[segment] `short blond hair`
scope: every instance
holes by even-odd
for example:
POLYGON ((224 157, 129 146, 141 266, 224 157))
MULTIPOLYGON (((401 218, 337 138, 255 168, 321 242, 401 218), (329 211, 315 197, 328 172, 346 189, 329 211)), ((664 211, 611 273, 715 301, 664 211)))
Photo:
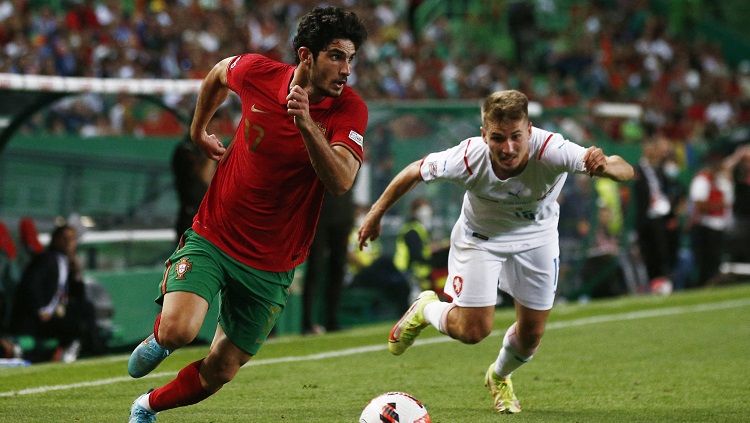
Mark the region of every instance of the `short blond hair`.
POLYGON ((481 116, 483 125, 490 121, 498 122, 509 121, 515 121, 523 119, 528 119, 528 99, 526 95, 519 91, 515 90, 505 90, 501 91, 496 91, 485 98, 481 110, 481 116))

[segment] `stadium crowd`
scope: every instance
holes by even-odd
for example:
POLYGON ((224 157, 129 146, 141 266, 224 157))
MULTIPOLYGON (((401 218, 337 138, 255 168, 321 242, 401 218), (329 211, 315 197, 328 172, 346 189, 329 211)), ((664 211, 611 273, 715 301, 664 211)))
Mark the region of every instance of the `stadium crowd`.
MULTIPOLYGON (((647 2, 579 2, 564 8, 555 2, 500 2, 482 6, 482 2, 448 1, 445 13, 428 20, 419 12, 422 1, 348 1, 342 2, 365 18, 371 37, 358 56, 359 65, 349 81, 366 99, 475 99, 502 88, 517 88, 548 108, 574 106, 596 101, 638 102, 646 108, 642 122, 608 122, 608 133, 617 140, 638 141, 643 137, 643 125, 657 129, 678 142, 700 139, 704 124, 715 124, 721 131, 750 121, 750 60, 731 67, 717 45, 695 36, 690 39, 667 25, 667 18, 647 2)), ((80 0, 42 1, 8 0, 0 1, 0 72, 47 75, 132 78, 203 78, 213 63, 238 51, 256 52, 284 61, 290 61, 288 49, 297 17, 317 1, 163 0, 138 0, 130 2, 80 0)), ((179 131, 179 125, 165 128, 147 121, 130 128, 127 120, 128 100, 81 96, 56 106, 57 118, 48 119, 45 125, 57 130, 95 134, 120 133, 134 129, 145 132, 179 131), (97 119, 106 110, 110 119, 97 119)), ((190 111, 192 100, 167 95, 166 104, 190 111)))

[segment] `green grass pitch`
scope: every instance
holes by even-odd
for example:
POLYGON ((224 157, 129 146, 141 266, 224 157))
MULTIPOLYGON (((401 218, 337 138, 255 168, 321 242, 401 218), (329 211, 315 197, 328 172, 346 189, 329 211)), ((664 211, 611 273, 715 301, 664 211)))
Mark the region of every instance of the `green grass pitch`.
MULTIPOLYGON (((271 340, 222 392, 197 405, 159 413, 158 422, 267 422, 320 423, 355 422, 369 398, 390 390, 408 391, 426 404, 434 423, 494 422, 750 422, 750 284, 673 294, 667 297, 645 296, 592 302, 585 305, 560 305, 555 308, 537 357, 514 374, 514 384, 524 412, 513 416, 493 414, 489 394, 482 385, 484 371, 496 355, 503 331, 513 320, 510 309, 498 310, 494 334, 475 346, 463 345, 428 328, 413 347, 400 357, 389 356, 385 340, 391 324, 374 325, 316 337, 285 337, 271 340)), ((176 352, 148 377, 134 381, 126 375, 126 355, 92 359, 69 364, 46 364, 29 367, 0 369, 0 422, 126 422, 132 399, 149 388, 168 382, 183 365, 204 355, 208 347, 191 347, 176 352)))

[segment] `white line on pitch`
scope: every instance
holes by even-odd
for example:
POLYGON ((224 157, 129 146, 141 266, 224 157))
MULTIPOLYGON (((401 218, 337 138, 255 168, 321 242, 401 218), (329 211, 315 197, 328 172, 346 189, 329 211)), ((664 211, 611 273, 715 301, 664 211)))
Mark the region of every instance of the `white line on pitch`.
MULTIPOLYGON (((545 329, 550 330, 560 329, 600 323, 625 321, 639 319, 711 311, 741 307, 750 305, 750 299, 740 299, 714 303, 672 307, 596 316, 549 323, 545 329)), ((385 344, 374 345, 338 350, 302 356, 293 356, 251 360, 244 367, 257 366, 295 362, 313 361, 379 351, 387 349, 385 344)), ((13 391, 0 392, 0 397, 7 397, 45 393, 48 392, 106 385, 123 382, 134 381, 130 377, 122 376, 91 381, 60 385, 41 386, 13 391)), ((414 346, 434 344, 452 341, 452 338, 444 336, 438 336, 415 341, 414 346)), ((174 376, 177 372, 159 372, 146 375, 142 379, 174 376)), ((504 333, 504 329, 492 331, 491 337, 504 333)))

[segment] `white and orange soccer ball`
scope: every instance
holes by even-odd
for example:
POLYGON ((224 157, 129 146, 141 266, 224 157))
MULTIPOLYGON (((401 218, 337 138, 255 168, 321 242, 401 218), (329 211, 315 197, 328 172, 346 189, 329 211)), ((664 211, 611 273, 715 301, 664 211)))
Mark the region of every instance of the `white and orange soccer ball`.
POLYGON ((403 392, 389 392, 378 396, 370 401, 363 411, 359 419, 359 423, 381 423, 385 422, 390 423, 431 423, 430 417, 426 409, 422 403, 411 395, 403 392))

